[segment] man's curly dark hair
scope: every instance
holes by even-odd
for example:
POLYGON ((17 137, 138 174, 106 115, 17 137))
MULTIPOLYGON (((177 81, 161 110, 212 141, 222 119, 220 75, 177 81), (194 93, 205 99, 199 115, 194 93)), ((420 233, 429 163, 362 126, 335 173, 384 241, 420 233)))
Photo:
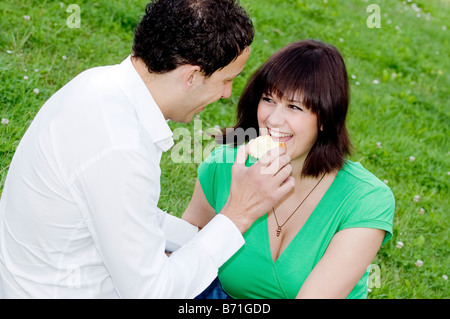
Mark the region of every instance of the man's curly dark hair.
POLYGON ((237 0, 155 0, 146 5, 146 14, 136 28, 133 46, 133 56, 142 59, 146 65, 150 73, 165 73, 187 64, 199 66, 206 76, 210 76, 216 71, 226 66, 239 56, 244 49, 252 43, 254 35, 254 30, 252 22, 248 14, 237 0))

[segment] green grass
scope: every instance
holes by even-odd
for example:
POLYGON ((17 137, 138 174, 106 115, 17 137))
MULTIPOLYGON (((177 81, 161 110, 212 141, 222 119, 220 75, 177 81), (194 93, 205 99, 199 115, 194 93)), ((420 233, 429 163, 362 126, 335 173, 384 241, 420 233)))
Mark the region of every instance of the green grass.
MULTIPOLYGON (((449 285, 445 276, 450 276, 449 221, 449 195, 450 161, 449 136, 450 110, 448 101, 450 84, 449 31, 450 2, 446 0, 389 1, 335 0, 322 1, 290 0, 246 0, 242 2, 249 10, 257 30, 251 56, 242 74, 235 82, 232 98, 214 103, 199 116, 204 131, 215 126, 231 127, 234 123, 236 101, 249 76, 274 52, 290 42, 306 38, 316 38, 332 44, 339 48, 346 60, 351 86, 352 96, 348 125, 354 147, 351 159, 358 161, 390 186, 396 198, 396 212, 393 239, 383 246, 373 262, 381 267, 381 288, 373 288, 368 298, 450 298, 449 285), (370 14, 365 11, 370 2, 381 7, 381 28, 367 28, 366 21, 370 14), (421 267, 416 266, 417 259, 424 261, 421 267), (397 241, 404 244, 402 248, 397 248, 397 241), (414 201, 416 194, 420 200, 414 201)), ((9 164, 20 139, 36 113, 42 105, 52 94, 80 72, 91 67, 121 62, 130 52, 134 26, 142 15, 146 1, 76 1, 81 9, 81 28, 69 29, 65 23, 71 13, 66 12, 67 5, 57 1, 17 1, 8 0, 0 2, 0 118, 8 118, 9 124, 0 126, 0 194, 9 164), (39 88, 39 94, 32 93, 35 88, 39 88), (26 14, 31 20, 23 19, 26 14)), ((188 204, 195 182, 198 163, 173 163, 170 151, 164 154, 162 161, 162 192, 160 207, 180 216, 188 204)), ((186 127, 194 134, 193 151, 210 144, 193 124, 170 123, 172 128, 186 127)))

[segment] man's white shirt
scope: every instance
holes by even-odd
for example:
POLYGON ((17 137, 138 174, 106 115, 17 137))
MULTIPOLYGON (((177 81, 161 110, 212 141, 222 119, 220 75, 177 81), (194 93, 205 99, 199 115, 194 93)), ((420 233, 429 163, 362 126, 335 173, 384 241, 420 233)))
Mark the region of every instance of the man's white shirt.
POLYGON ((218 214, 202 231, 178 218, 162 212, 157 206, 160 194, 160 161, 162 153, 173 147, 172 132, 159 108, 128 57, 121 64, 90 69, 80 74, 50 98, 41 109, 21 140, 11 163, 0 203, 0 298, 193 298, 207 287, 217 274, 217 269, 243 245, 244 239, 234 224, 225 216, 218 214), (176 250, 169 258, 164 254, 165 249, 176 250))

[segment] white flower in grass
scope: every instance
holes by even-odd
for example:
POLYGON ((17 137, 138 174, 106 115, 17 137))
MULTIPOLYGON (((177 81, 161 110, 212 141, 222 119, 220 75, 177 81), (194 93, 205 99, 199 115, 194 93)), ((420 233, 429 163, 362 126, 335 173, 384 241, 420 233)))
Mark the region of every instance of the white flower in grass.
POLYGON ((353 79, 356 79, 357 78, 356 75, 351 75, 352 80, 353 79))
POLYGON ((23 17, 25 20, 30 20, 30 16, 26 15, 23 17))
POLYGON ((421 12, 421 9, 416 5, 418 4, 413 3, 411 6, 413 10, 417 12, 421 12))
POLYGON ((410 163, 411 162, 415 161, 415 157, 414 156, 410 156, 409 159, 410 163))
POLYGON ((448 276, 446 275, 442 275, 442 278, 447 281, 448 280, 448 276))
POLYGON ((415 264, 417 267, 422 267, 424 263, 422 260, 417 260, 415 264))
POLYGON ((23 78, 25 79, 23 80, 28 80, 29 79, 28 76, 25 75, 23 78))
POLYGON ((424 208, 420 208, 418 212, 419 215, 423 215, 425 212, 424 208))
POLYGON ((377 79, 373 80, 373 84, 379 84, 379 80, 375 80, 377 79))
POLYGON ((377 148, 381 148, 382 147, 382 143, 381 142, 377 142, 376 144, 377 148))
POLYGON ((39 89, 35 88, 33 91, 33 93, 38 94, 39 94, 40 90, 39 92, 39 89))
POLYGON ((401 249, 404 245, 404 243, 400 241, 399 240, 396 244, 396 248, 401 249))
POLYGON ((64 54, 62 57, 63 60, 67 60, 67 58, 64 54))
POLYGON ((1 124, 4 125, 8 125, 9 124, 9 120, 6 118, 2 118, 1 120, 1 124))
POLYGON ((420 196, 419 195, 415 195, 413 199, 414 202, 419 202, 420 198, 420 196))
POLYGON ((14 52, 10 50, 5 51, 9 54, 12 54, 14 52))

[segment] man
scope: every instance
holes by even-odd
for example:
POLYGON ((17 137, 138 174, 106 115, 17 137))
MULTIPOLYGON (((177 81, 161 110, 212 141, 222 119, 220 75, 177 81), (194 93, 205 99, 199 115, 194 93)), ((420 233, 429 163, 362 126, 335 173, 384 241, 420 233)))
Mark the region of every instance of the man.
POLYGON ((232 0, 156 0, 147 6, 145 15, 136 30, 132 55, 118 65, 95 68, 81 73, 49 99, 41 109, 19 144, 11 164, 0 205, 0 298, 193 298, 209 285, 217 273, 217 269, 244 244, 242 235, 256 219, 265 213, 293 187, 288 156, 267 155, 265 161, 248 168, 244 165, 248 152, 247 148, 242 148, 234 165, 230 199, 221 212, 201 231, 179 219, 160 211, 157 207, 160 191, 160 155, 173 145, 172 133, 166 121, 188 122, 208 104, 231 94, 232 81, 242 70, 248 58, 253 37, 253 27, 244 9, 232 0), (261 169, 270 164, 278 174, 261 174, 261 169), (165 249, 176 250, 168 258, 165 249))

